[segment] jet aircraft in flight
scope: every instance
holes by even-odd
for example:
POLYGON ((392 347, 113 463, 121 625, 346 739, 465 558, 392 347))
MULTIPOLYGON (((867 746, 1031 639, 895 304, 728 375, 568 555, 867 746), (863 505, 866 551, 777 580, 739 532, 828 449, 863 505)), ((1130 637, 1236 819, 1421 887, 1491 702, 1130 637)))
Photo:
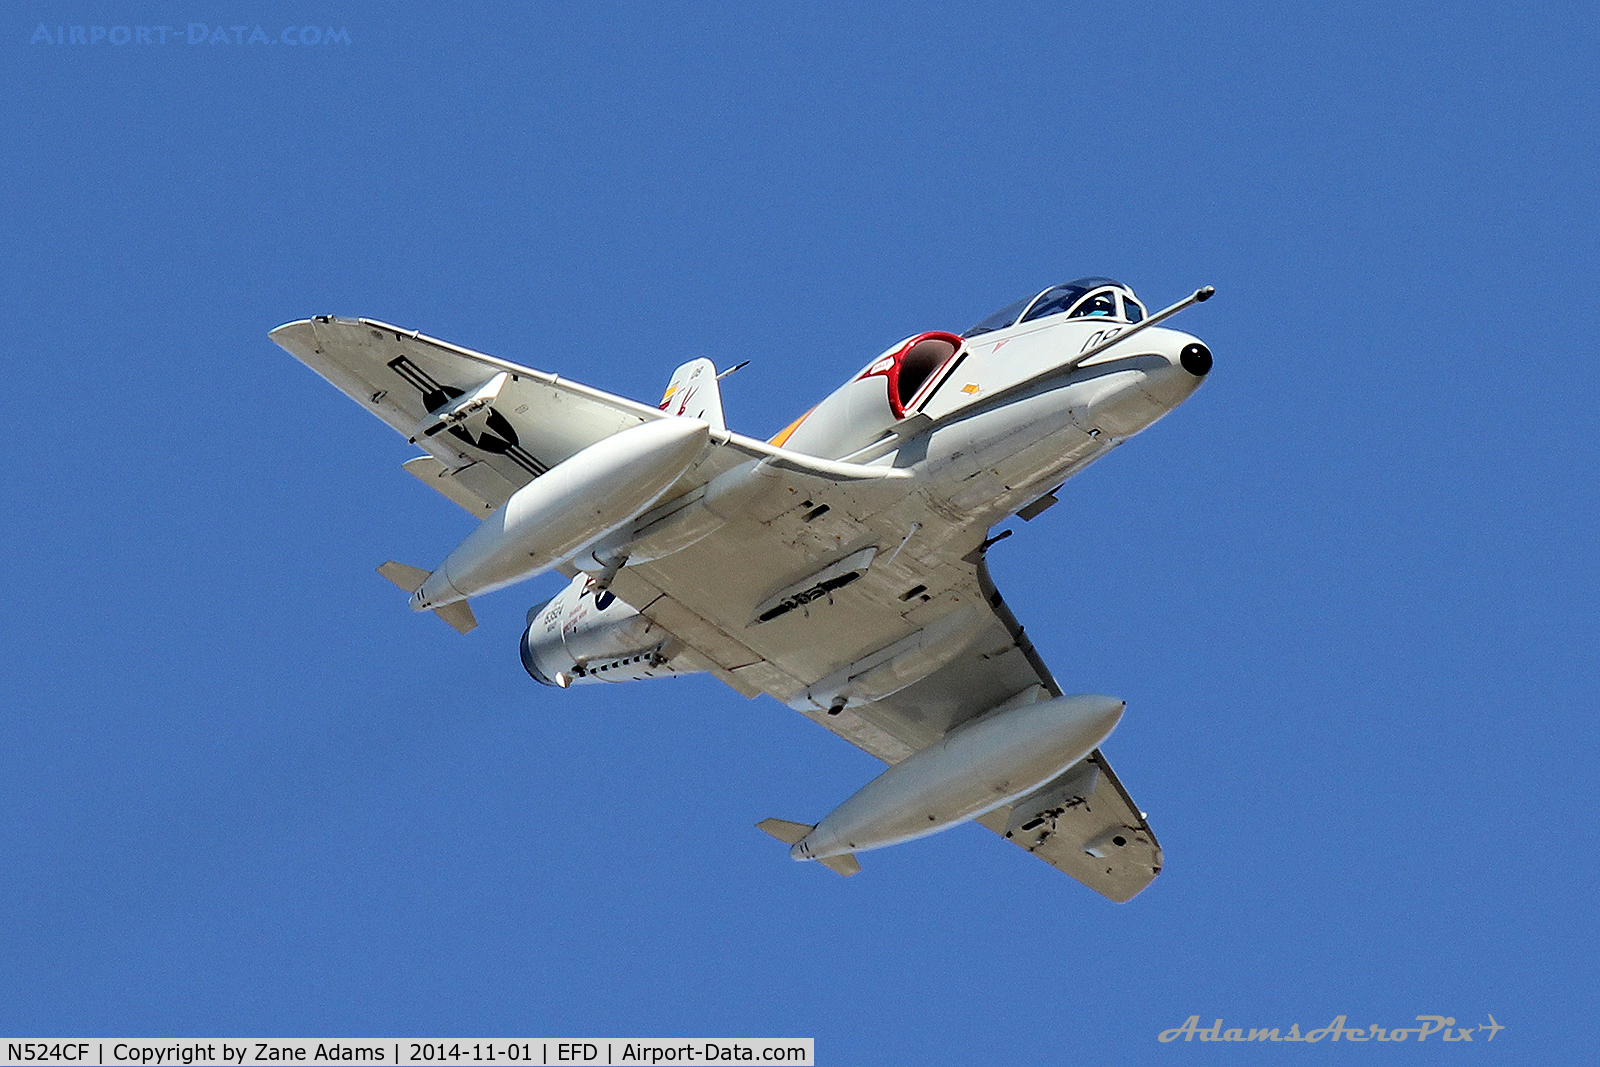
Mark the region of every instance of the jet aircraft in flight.
POLYGON ((971 818, 1116 902, 1132 898, 1162 869, 1160 845, 1099 748, 1125 710, 1120 699, 1092 694, 1066 696, 992 583, 985 562, 991 527, 1015 514, 1027 521, 1056 502, 1060 484, 1188 399, 1212 368, 1212 354, 1199 339, 1159 324, 1213 293, 1209 286, 1152 315, 1128 287, 1106 278, 1082 278, 1018 300, 961 334, 927 331, 899 342, 768 442, 726 429, 715 366, 701 358, 681 366, 658 408, 377 321, 320 316, 279 326, 271 338, 419 447, 404 469, 481 520, 475 529, 432 570, 387 561, 378 571, 462 633, 476 626, 469 599, 554 569, 571 579, 564 591, 529 612, 520 658, 533 679, 558 688, 708 672, 748 698, 764 692, 888 764, 884 771, 816 824, 768 818, 758 826, 790 846, 791 856, 855 874, 858 853, 927 835, 971 818))

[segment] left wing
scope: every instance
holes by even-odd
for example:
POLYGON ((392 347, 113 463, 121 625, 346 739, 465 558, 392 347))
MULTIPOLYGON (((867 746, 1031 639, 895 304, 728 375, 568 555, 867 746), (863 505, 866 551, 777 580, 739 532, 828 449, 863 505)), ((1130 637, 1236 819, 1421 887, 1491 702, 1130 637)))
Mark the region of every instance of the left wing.
MULTIPOLYGON (((928 499, 871 482, 841 482, 785 471, 775 490, 705 540, 666 557, 625 567, 611 586, 618 595, 697 652, 724 681, 748 695, 764 691, 889 764, 939 740, 948 730, 1009 700, 1032 703, 1062 692, 995 589, 984 566, 982 533, 939 518, 928 499)), ((1114 901, 1128 900, 1151 881, 1162 867, 1161 851, 1146 821, 1098 751, 1027 797, 980 818, 981 823, 1114 901)))

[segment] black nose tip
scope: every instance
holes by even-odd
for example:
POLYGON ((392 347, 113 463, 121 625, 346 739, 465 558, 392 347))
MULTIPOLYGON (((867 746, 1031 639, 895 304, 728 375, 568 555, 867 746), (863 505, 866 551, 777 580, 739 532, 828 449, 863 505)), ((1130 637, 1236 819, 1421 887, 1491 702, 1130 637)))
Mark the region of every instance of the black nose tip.
POLYGON ((1197 342, 1185 346, 1180 353, 1180 364, 1187 371, 1197 377, 1203 377, 1211 370, 1213 363, 1213 358, 1208 348, 1203 344, 1197 342))

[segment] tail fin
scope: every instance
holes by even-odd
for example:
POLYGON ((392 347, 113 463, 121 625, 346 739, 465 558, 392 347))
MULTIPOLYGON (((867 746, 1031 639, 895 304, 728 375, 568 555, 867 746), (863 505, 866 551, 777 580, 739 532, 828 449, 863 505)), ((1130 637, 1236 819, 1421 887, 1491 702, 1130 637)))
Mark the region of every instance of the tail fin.
MULTIPOLYGON (((432 572, 390 560, 376 568, 379 574, 407 593, 416 593, 432 572)), ((434 609, 434 613, 462 635, 477 628, 477 621, 467 601, 462 600, 434 609)))
POLYGON ((659 407, 670 414, 700 419, 710 424, 713 430, 726 430, 717 373, 711 359, 699 358, 683 364, 675 371, 659 407))

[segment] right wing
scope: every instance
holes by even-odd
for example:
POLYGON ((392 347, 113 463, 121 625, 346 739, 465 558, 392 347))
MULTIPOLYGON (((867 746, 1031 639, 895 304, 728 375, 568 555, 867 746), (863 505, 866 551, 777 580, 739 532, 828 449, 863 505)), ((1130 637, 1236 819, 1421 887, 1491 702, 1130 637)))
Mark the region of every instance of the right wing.
POLYGON ((270 338, 428 453, 406 463, 407 470, 480 518, 505 502, 519 488, 588 445, 645 421, 665 417, 662 411, 533 369, 372 320, 321 316, 276 327, 270 338))

